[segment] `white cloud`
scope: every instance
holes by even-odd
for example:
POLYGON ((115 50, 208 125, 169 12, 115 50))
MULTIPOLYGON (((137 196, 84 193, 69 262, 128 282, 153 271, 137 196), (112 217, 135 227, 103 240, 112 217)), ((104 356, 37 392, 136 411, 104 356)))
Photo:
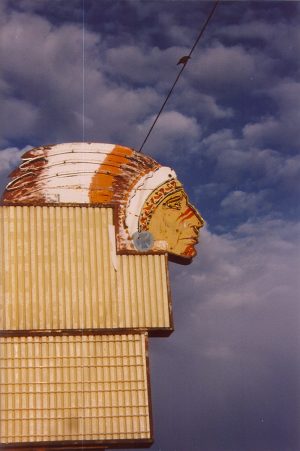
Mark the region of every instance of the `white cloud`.
POLYGON ((171 68, 175 70, 178 57, 184 51, 179 48, 173 47, 163 50, 162 50, 157 47, 147 48, 140 47, 137 45, 124 45, 117 47, 108 49, 105 56, 106 63, 104 68, 112 75, 121 77, 126 80, 132 82, 137 82, 147 84, 159 81, 162 82, 163 80, 168 81, 167 77, 170 73, 171 68))
POLYGON ((249 215, 256 215, 263 212, 271 206, 266 199, 268 192, 264 191, 254 192, 247 192, 239 190, 234 190, 229 193, 221 202, 221 207, 223 210, 223 214, 227 216, 236 215, 245 213, 249 215))
MULTIPOLYGON (((188 53, 188 49, 183 47, 171 47, 164 49, 159 49, 158 47, 146 48, 136 45, 123 45, 118 47, 108 49, 105 54, 105 58, 104 71, 114 77, 122 77, 122 82, 145 84, 155 84, 155 89, 161 93, 161 103, 168 92, 179 70, 176 66, 177 62, 182 55, 188 53)), ((215 118, 220 118, 231 117, 234 111, 228 107, 223 107, 219 104, 214 96, 201 92, 199 86, 195 87, 191 86, 188 76, 183 76, 180 81, 172 98, 172 104, 181 110, 194 114, 200 114, 215 118)))
POLYGON ((28 145, 21 149, 14 147, 10 147, 0 150, 0 197, 5 187, 9 180, 8 176, 11 171, 18 166, 21 160, 21 155, 33 146, 28 145))
POLYGON ((294 57, 295 54, 299 53, 300 49, 300 33, 299 26, 290 20, 288 23, 280 18, 282 20, 275 21, 274 19, 273 23, 267 22, 263 20, 248 20, 243 23, 222 27, 217 31, 218 35, 225 36, 229 36, 240 40, 245 38, 249 40, 255 40, 260 39, 264 45, 268 45, 268 51, 277 55, 284 59, 294 57))
MULTIPOLYGON (((38 143, 57 141, 57 137, 61 133, 60 141, 67 133, 77 135, 78 126, 75 114, 82 111, 82 30, 74 25, 64 25, 60 27, 52 27, 48 21, 36 15, 13 12, 6 17, 6 22, 1 29, 0 41, 2 58, 1 75, 8 87, 4 92, 1 104, 1 116, 7 118, 4 123, 5 127, 2 131, 4 140, 12 137, 13 132, 12 123, 15 129, 14 138, 21 135, 33 137, 38 143)), ((87 31, 85 37, 87 58, 92 58, 94 48, 98 41, 98 36, 87 31)), ((92 67, 92 72, 96 70, 92 67)))
POLYGON ((201 151, 212 163, 214 168, 212 173, 214 177, 218 177, 219 182, 223 182, 235 184, 244 179, 246 173, 250 173, 254 180, 258 179, 262 182, 273 180, 275 174, 282 162, 282 158, 279 153, 271 149, 260 149, 254 146, 245 138, 239 138, 234 136, 232 130, 224 129, 213 133, 201 141, 201 151))
POLYGON ((272 138, 275 143, 278 138, 280 123, 279 121, 271 117, 268 118, 264 118, 259 122, 246 124, 243 129, 243 133, 245 138, 247 139, 249 143, 256 144, 262 144, 268 139, 272 138))
POLYGON ((213 121, 217 119, 229 118, 234 116, 234 111, 231 107, 222 106, 213 95, 209 95, 202 92, 201 91, 198 86, 194 89, 186 79, 182 79, 179 84, 177 93, 174 93, 174 96, 172 100, 172 105, 175 105, 178 110, 187 112, 196 116, 200 116, 202 121, 213 121))
MULTIPOLYGON (((149 138, 149 148, 151 148, 153 155, 163 154, 175 160, 189 157, 195 151, 195 143, 200 139, 201 133, 201 127, 193 117, 189 117, 175 111, 169 111, 162 114, 159 118, 155 128, 149 138), (182 152, 183 145, 185 149, 185 153, 183 157, 182 152)), ((155 116, 148 119, 139 127, 146 137, 146 133, 150 128, 154 120, 155 116)))
MULTIPOLYGON (((150 343, 154 403, 163 407, 156 414, 158 427, 165 429, 164 417, 173 422, 169 429, 180 421, 181 429, 178 442, 184 450, 184 442, 191 434, 199 439, 199 427, 203 428, 201 441, 207 432, 206 449, 223 450, 223 441, 229 429, 234 434, 241 418, 241 429, 246 419, 249 436, 262 433, 261 418, 265 418, 269 425, 272 420, 275 428, 284 421, 288 412, 282 412, 282 399, 291 400, 287 410, 293 409, 293 417, 298 418, 298 410, 295 394, 299 388, 299 361, 298 357, 299 327, 299 224, 268 218, 261 221, 249 222, 240 227, 235 234, 216 236, 207 230, 203 232, 198 255, 189 267, 173 266, 171 274, 175 328, 174 334, 165 342, 150 343), (212 431, 217 429, 222 437, 211 449, 212 431), (182 434, 186 435, 180 443, 182 434)), ((275 450, 285 449, 286 440, 284 436, 281 447, 277 447, 278 438, 271 448, 275 450)), ((270 444, 265 447, 261 442, 255 442, 252 449, 265 450, 270 444)), ((244 449, 245 437, 242 433, 242 440, 236 449, 244 449)), ((297 419, 292 429, 297 432, 297 419)), ((199 440, 192 449, 197 450, 199 440)))
MULTIPOLYGON (((185 116, 182 114, 175 111, 169 111, 162 114, 159 119, 159 127, 161 130, 165 129, 165 133, 169 133, 171 137, 174 134, 179 136, 183 134, 190 134, 194 137, 199 137, 199 127, 195 119, 185 116)), ((151 122, 153 118, 152 116, 151 122)))
POLYGON ((31 146, 26 146, 25 148, 19 149, 15 147, 7 148, 0 151, 0 172, 3 178, 3 173, 7 172, 9 170, 16 167, 20 163, 20 159, 21 155, 31 148, 31 146))
POLYGON ((224 359, 232 359, 233 356, 234 358, 234 354, 231 348, 227 345, 221 344, 220 343, 216 344, 208 345, 206 349, 204 350, 203 354, 207 357, 215 360, 224 359))
POLYGON ((193 190, 196 197, 203 198, 201 199, 206 198, 208 199, 217 197, 225 191, 227 187, 226 184, 219 183, 215 182, 210 183, 195 185, 193 190))
MULTIPOLYGON (((151 343, 151 359, 154 369, 154 402, 163 399, 162 407, 156 414, 159 423, 166 415, 172 417, 172 410, 176 411, 174 417, 178 420, 181 405, 188 405, 188 410, 179 418, 185 434, 192 433, 198 438, 199 425, 204 428, 217 428, 225 435, 230 427, 234 432, 239 418, 274 418, 275 423, 281 425, 286 413, 281 414, 282 396, 278 401, 278 395, 283 385, 291 388, 289 396, 294 399, 295 390, 299 389, 298 375, 299 305, 299 283, 298 270, 300 262, 300 224, 267 218, 243 224, 234 234, 219 236, 203 230, 198 255, 190 266, 182 267, 173 265, 171 273, 175 332, 166 343, 151 343), (232 420, 225 426, 229 414, 232 420), (178 401, 175 407, 173 403, 174 396, 178 401), (229 413, 231 404, 234 410, 229 413)), ((261 425, 249 421, 251 434, 261 429, 261 425)), ((293 408, 297 419, 297 404, 291 403, 289 409, 293 408)), ((211 434, 209 434, 206 449, 210 449, 211 434)), ((212 449, 223 449, 221 442, 212 449)), ((257 445, 255 449, 266 449, 257 445)), ((243 443, 236 449, 243 449, 243 443)))
POLYGON ((268 95, 277 106, 278 110, 276 116, 267 117, 263 117, 259 120, 255 122, 246 124, 243 129, 243 135, 251 144, 260 145, 284 146, 288 152, 290 147, 298 149, 300 137, 299 122, 300 124, 300 84, 292 80, 285 80, 284 78, 271 87, 266 89, 264 94, 268 95))
MULTIPOLYGON (((195 98, 195 95, 193 101, 197 103, 198 111, 207 114, 212 118, 218 118, 216 119, 224 118, 228 118, 233 116, 233 109, 228 107, 223 107, 219 105, 214 97, 212 96, 207 95, 203 94, 199 94, 199 99, 195 98)), ((191 97, 191 101, 192 103, 192 99, 191 97)))
POLYGON ((273 62, 264 55, 264 57, 254 50, 246 50, 242 45, 226 46, 220 43, 217 43, 213 46, 205 49, 193 58, 193 63, 187 68, 187 73, 193 83, 201 84, 202 88, 209 89, 213 88, 215 93, 222 95, 222 92, 230 86, 230 93, 243 87, 249 88, 249 83, 255 75, 257 83, 264 81, 272 66, 273 62))
POLYGON ((235 136, 232 130, 228 129, 220 130, 203 139, 200 144, 200 153, 211 162, 212 168, 211 175, 213 179, 217 179, 219 184, 223 184, 224 189, 229 186, 234 187, 245 182, 250 186, 253 191, 275 188, 275 189, 294 190, 298 189, 298 181, 300 176, 299 167, 299 155, 288 155, 288 149, 281 153, 273 148, 261 148, 258 144, 258 132, 267 133, 268 128, 264 129, 258 125, 249 126, 244 129, 244 136, 241 138, 235 136))
MULTIPOLYGON (((78 25, 63 25, 53 28, 48 21, 34 14, 13 12, 2 29, 1 41, 3 57, 2 76, 3 95, 1 104, 3 117, 7 118, 2 124, 2 143, 6 143, 8 139, 23 136, 33 140, 36 145, 57 142, 82 140, 84 123, 85 140, 115 142, 138 148, 142 142, 153 118, 150 114, 159 110, 162 98, 153 87, 133 87, 117 81, 121 77, 128 76, 131 82, 140 79, 143 83, 152 77, 161 83, 160 70, 162 75, 170 61, 176 67, 174 62, 181 53, 179 48, 171 48, 164 51, 154 47, 151 51, 151 55, 136 46, 123 46, 107 49, 100 36, 85 30, 85 86, 83 94, 83 74, 82 31, 78 25), (83 101, 86 106, 83 119, 83 101)), ((171 111, 162 116, 151 139, 157 155, 162 148, 164 153, 173 146, 176 138, 177 144, 185 138, 190 148, 200 136, 200 129, 194 117, 171 111)), ((206 102, 215 115, 220 116, 228 113, 207 97, 206 102)), ((169 89, 169 77, 166 83, 169 89)))
POLYGON ((2 106, 0 107, 2 110, 2 118, 0 123, 0 144, 6 144, 8 139, 24 138, 30 136, 38 120, 38 108, 28 102, 22 100, 11 98, 7 98, 2 101, 2 106), (5 137, 1 139, 1 136, 5 137))
POLYGON ((296 155, 285 159, 282 163, 278 170, 278 180, 282 183, 284 187, 297 192, 300 188, 299 184, 300 176, 300 155, 296 155))
POLYGON ((273 302, 283 302, 287 298, 297 298, 299 286, 298 270, 300 262, 299 244, 300 230, 299 224, 291 222, 266 218, 261 220, 250 221, 242 225, 232 234, 216 235, 210 233, 207 229, 200 233, 201 237, 198 253, 199 253, 192 265, 186 268, 176 268, 174 284, 179 295, 186 299, 188 311, 195 314, 194 320, 196 325, 198 316, 208 303, 213 308, 225 309, 230 308, 238 308, 243 305, 263 304, 273 302), (184 288, 181 284, 184 279, 184 288))
POLYGON ((228 25, 219 29, 218 32, 219 35, 225 35, 237 38, 260 39, 265 40, 269 39, 271 35, 274 28, 269 24, 265 22, 256 20, 257 21, 251 21, 240 24, 228 25))

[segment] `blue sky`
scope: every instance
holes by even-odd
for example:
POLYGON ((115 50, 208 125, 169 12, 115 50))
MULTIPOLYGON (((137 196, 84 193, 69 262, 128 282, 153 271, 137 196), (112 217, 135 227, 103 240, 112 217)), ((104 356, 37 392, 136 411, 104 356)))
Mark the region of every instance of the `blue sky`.
MULTIPOLYGON (((300 3, 295 1, 223 1, 220 5, 185 70, 172 97, 143 150, 163 164, 172 166, 207 223, 194 263, 187 267, 171 265, 171 277, 174 308, 175 332, 169 339, 151 339, 150 356, 155 435, 154 451, 296 451, 300 450, 299 421, 299 269, 300 89, 299 65, 300 43, 300 3)), ((24 150, 42 144, 78 141, 112 142, 139 148, 178 71, 177 60, 188 53, 213 2, 197 1, 85 0, 84 33, 82 0, 1 0, 0 45, 1 57, 0 80, 0 172, 2 189, 24 150)))

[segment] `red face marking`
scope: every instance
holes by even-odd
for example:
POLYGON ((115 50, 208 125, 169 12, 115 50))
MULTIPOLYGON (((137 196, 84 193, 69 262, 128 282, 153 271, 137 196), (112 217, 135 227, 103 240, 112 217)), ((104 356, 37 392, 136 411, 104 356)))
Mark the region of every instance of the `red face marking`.
POLYGON ((181 219, 180 223, 181 223, 193 216, 195 213, 193 209, 189 207, 179 216, 179 219, 181 219))

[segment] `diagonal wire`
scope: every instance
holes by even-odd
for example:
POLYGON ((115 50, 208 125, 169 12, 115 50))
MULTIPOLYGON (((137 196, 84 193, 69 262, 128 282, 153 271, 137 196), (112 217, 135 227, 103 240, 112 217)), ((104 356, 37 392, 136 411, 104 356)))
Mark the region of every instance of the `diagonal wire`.
POLYGON ((141 146, 138 152, 141 152, 143 147, 145 144, 155 125, 164 108, 174 89, 181 75, 187 64, 187 63, 204 32, 216 9, 220 0, 216 0, 206 20, 201 29, 199 34, 188 55, 187 56, 186 61, 184 62, 182 67, 178 74, 169 92, 160 109, 141 146))

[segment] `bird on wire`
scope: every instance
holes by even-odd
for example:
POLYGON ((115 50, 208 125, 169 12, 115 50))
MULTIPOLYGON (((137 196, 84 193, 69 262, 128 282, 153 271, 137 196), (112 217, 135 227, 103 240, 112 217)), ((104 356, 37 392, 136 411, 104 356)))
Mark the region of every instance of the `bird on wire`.
POLYGON ((186 65, 189 59, 190 59, 192 58, 188 55, 184 55, 186 56, 181 57, 178 62, 177 65, 183 64, 186 65))

